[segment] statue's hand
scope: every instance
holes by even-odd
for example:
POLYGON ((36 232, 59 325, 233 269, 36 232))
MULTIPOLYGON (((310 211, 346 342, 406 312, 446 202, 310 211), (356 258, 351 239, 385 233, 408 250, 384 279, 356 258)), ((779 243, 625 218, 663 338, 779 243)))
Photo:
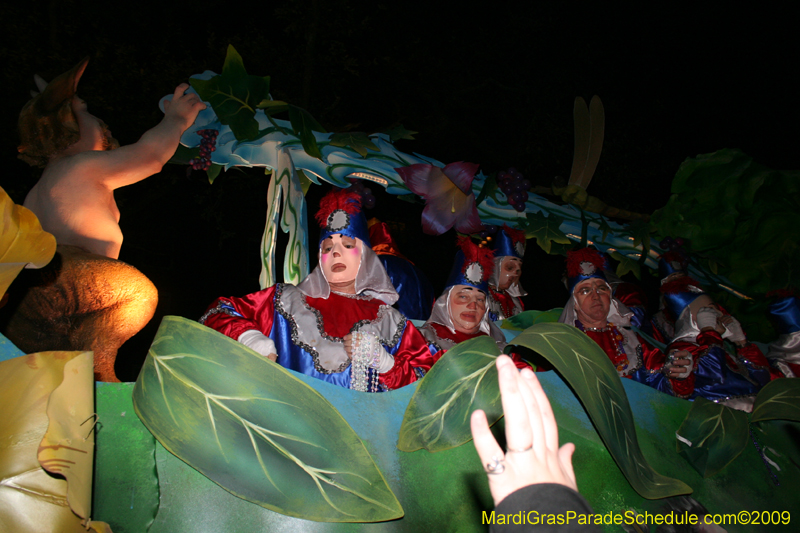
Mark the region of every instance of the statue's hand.
POLYGON ((199 112, 206 109, 206 105, 202 102, 196 93, 185 93, 189 88, 188 84, 184 83, 175 88, 172 100, 164 100, 165 118, 175 120, 180 126, 183 132, 190 127, 194 122, 199 112))

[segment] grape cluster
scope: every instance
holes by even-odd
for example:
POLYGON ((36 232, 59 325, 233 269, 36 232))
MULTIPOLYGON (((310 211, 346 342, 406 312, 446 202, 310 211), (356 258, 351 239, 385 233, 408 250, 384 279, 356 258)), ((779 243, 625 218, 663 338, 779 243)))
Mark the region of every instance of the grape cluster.
POLYGON ((505 171, 501 171, 497 173, 497 182, 502 192, 506 195, 509 204, 518 212, 524 212, 526 208, 526 203, 529 197, 528 192, 531 186, 531 182, 525 178, 521 173, 514 168, 510 168, 505 171))
POLYGON ((375 207, 376 203, 376 197, 372 194, 372 190, 364 185, 363 179, 353 179, 355 178, 349 180, 352 184, 350 188, 353 191, 358 193, 361 197, 362 206, 367 209, 371 209, 375 207))
POLYGON ((216 141, 218 134, 218 130, 212 129, 204 129, 195 132, 202 137, 200 144, 199 157, 191 159, 190 162, 191 168, 195 170, 208 170, 211 166, 211 153, 216 150, 216 141))
POLYGON ((670 237, 667 237, 660 241, 659 245, 662 250, 671 251, 681 251, 685 243, 684 239, 680 238, 674 239, 670 237))

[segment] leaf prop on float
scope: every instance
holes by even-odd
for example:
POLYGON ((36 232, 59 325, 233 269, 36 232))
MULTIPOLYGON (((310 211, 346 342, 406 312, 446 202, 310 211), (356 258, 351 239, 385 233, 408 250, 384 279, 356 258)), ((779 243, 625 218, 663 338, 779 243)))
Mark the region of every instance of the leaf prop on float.
MULTIPOLYGON (((556 323, 542 323, 530 327, 513 340, 511 344, 525 347, 540 353, 556 368, 578 396, 611 455, 635 491, 645 498, 654 499, 691 493, 692 489, 681 481, 660 475, 650 467, 639 446, 631 410, 617 372, 604 352, 590 339, 574 327, 556 323)), ((400 449, 411 451, 423 447, 433 452, 460 445, 470 440, 469 415, 475 409, 490 405, 487 416, 491 424, 499 418, 499 398, 495 372, 493 381, 490 371, 499 352, 492 341, 481 338, 464 343, 449 351, 432 369, 419 386, 407 409, 400 435, 400 449), (437 373, 437 366, 443 363, 445 367, 437 373)))
POLYGON ((459 344, 448 351, 430 370, 420 384, 405 412, 397 446, 402 451, 410 452, 423 448, 433 452, 454 448, 471 440, 469 421, 472 411, 483 408, 491 425, 502 416, 495 358, 500 354, 495 342, 490 336, 482 336, 459 344))
POLYGON ((90 521, 94 441, 94 386, 92 352, 43 352, 23 356, 0 363, 0 412, 0 438, 5 444, 0 449, 0 521, 5 531, 18 533, 43 531, 84 532, 90 528, 96 531, 110 531, 106 524, 90 521), (62 476, 66 479, 48 474, 45 470, 62 476))
POLYGON ((552 323, 557 322, 563 311, 563 308, 557 308, 544 311, 533 310, 525 311, 517 315, 504 319, 500 324, 500 328, 508 330, 522 331, 533 325, 541 323, 552 323))
POLYGON ((139 417, 164 447, 231 493, 277 512, 310 520, 336 522, 376 522, 403 517, 403 510, 361 440, 336 410, 318 393, 284 369, 229 338, 195 322, 175 317, 166 317, 160 327, 134 390, 134 406, 139 417))
POLYGON ((707 400, 703 398, 696 398, 686 419, 677 432, 678 450, 705 478, 711 476, 726 466, 746 448, 748 437, 748 425, 747 414, 707 400))
POLYGON ((699 398, 695 402, 677 433, 677 449, 703 477, 710 477, 717 473, 739 456, 746 447, 750 430, 749 425, 778 420, 800 422, 800 380, 785 378, 771 381, 757 394, 752 415, 699 398))
POLYGON ((0 255, 0 297, 4 294, 12 282, 26 264, 31 264, 37 268, 43 267, 52 259, 56 249, 56 241, 53 235, 44 231, 34 213, 21 205, 16 205, 1 187, 0 189, 0 255))

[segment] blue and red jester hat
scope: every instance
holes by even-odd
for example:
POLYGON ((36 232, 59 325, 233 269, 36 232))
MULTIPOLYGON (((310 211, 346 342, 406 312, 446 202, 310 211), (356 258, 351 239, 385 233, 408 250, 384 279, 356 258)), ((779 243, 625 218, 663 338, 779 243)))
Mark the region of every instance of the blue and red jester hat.
POLYGON ((457 243, 459 249, 456 253, 455 259, 445 287, 445 291, 456 285, 464 285, 471 286, 488 294, 488 281, 494 266, 493 262, 494 254, 492 250, 482 244, 475 244, 468 236, 459 235, 457 243))
POLYGON ((512 228, 505 224, 497 233, 493 241, 492 245, 495 257, 503 257, 508 256, 515 257, 522 260, 524 256, 526 247, 526 239, 524 231, 512 228))
POLYGON ((588 248, 584 248, 577 250, 567 252, 567 281, 569 293, 571 296, 575 287, 578 283, 588 279, 597 278, 607 282, 604 270, 608 270, 609 266, 607 260, 601 253, 594 249, 588 248))
POLYGON ((322 229, 320 233, 319 244, 331 235, 338 234, 362 240, 366 247, 371 247, 367 222, 361 208, 361 198, 358 192, 341 189, 335 189, 321 199, 320 206, 315 218, 322 229))

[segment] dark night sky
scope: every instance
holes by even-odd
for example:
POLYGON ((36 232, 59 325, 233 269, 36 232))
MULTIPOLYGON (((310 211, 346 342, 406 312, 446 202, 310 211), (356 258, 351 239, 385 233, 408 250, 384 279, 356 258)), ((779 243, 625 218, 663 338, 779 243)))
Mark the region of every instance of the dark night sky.
MULTIPOLYGON (((399 123, 419 133, 416 141, 401 141, 400 149, 432 156, 446 163, 461 160, 478 162, 485 174, 514 165, 537 185, 549 185, 555 175, 569 175, 573 144, 572 104, 575 96, 601 95, 606 111, 606 143, 590 192, 611 205, 648 213, 666 203, 672 176, 685 158, 725 148, 739 148, 767 167, 800 169, 796 72, 800 61, 793 14, 764 8, 679 11, 668 8, 614 9, 563 2, 525 3, 522 9, 497 2, 447 13, 431 13, 431 2, 281 1, 244 13, 239 5, 202 1, 123 11, 98 1, 37 0, 0 7, 4 28, 0 43, 0 63, 6 83, 2 120, 3 187, 20 204, 36 176, 15 157, 17 115, 33 86, 33 72, 50 79, 87 55, 93 56, 79 89, 93 113, 103 118, 124 145, 159 121, 158 99, 192 74, 208 69, 220 71, 228 43, 235 45, 251 74, 272 75, 272 96, 306 107, 329 131, 380 131, 399 123)), ((258 261, 255 252, 263 230, 267 179, 258 171, 230 172, 210 186, 199 172, 187 177, 184 168, 170 167, 157 176, 117 192, 125 238, 121 258, 143 270, 160 288, 160 312, 195 317, 219 294, 240 294, 257 289, 258 261)), ((407 225, 399 240, 406 252, 420 238, 417 211, 381 196, 382 215, 407 225)), ((526 268, 529 291, 540 278, 555 276, 556 263, 536 253, 526 268)), ((546 308, 563 304, 564 290, 550 297, 529 297, 529 307, 546 308)))

